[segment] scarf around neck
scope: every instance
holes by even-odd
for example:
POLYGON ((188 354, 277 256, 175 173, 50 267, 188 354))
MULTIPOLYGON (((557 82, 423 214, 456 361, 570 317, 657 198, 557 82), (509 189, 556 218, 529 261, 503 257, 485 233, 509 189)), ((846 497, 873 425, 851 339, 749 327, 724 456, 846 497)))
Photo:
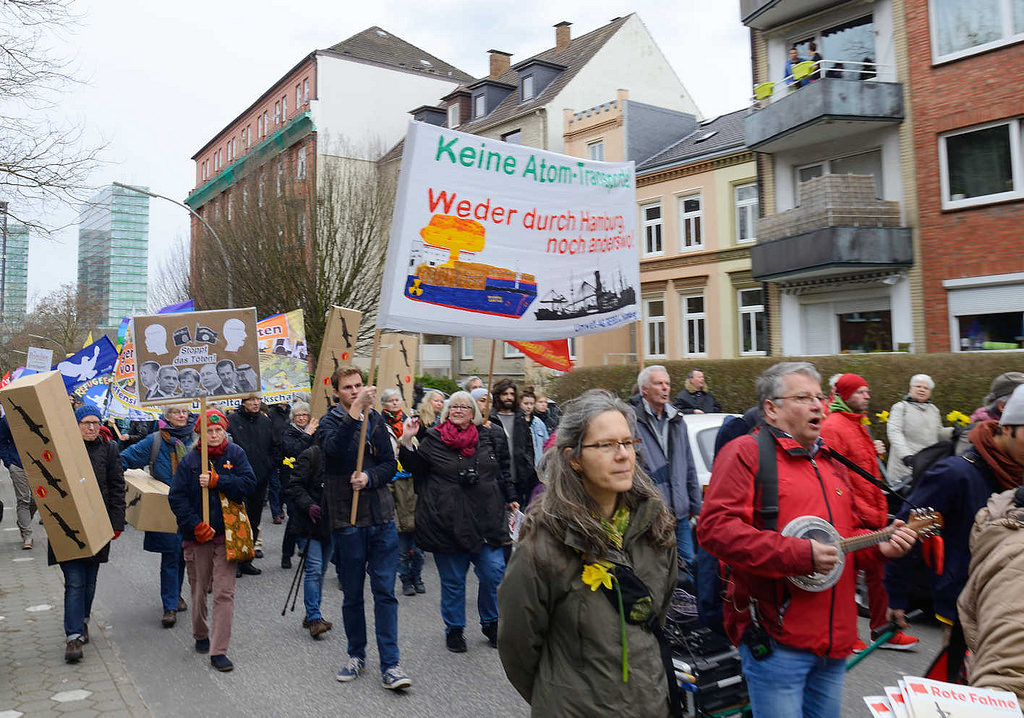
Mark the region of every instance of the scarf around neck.
POLYGON ((473 456, 479 436, 478 428, 473 423, 461 431, 448 419, 436 427, 441 439, 448 448, 458 451, 461 455, 468 458, 473 456))
POLYGON ((1005 453, 995 441, 995 437, 999 431, 999 426, 998 422, 991 420, 979 423, 970 432, 968 436, 970 442, 980 454, 987 465, 991 468, 996 480, 1003 490, 1012 489, 1021 486, 1024 479, 1024 468, 1005 453))

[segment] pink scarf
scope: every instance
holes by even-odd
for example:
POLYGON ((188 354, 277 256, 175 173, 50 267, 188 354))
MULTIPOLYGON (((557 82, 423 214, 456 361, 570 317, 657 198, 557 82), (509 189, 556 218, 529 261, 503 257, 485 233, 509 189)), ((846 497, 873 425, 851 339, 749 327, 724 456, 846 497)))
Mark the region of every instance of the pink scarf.
POLYGON ((450 420, 446 420, 437 427, 440 436, 445 445, 451 449, 459 451, 466 458, 473 456, 479 435, 477 427, 472 424, 462 430, 458 429, 450 420))

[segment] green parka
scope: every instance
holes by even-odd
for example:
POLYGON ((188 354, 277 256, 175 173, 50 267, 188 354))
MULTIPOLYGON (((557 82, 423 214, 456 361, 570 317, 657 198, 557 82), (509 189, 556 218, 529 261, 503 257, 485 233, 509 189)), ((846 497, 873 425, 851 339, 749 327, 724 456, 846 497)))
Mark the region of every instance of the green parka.
MULTIPOLYGON (((593 591, 581 579, 584 563, 579 542, 570 531, 561 538, 542 525, 533 534, 522 539, 513 552, 498 592, 499 613, 498 642, 500 657, 509 680, 531 706, 533 716, 585 717, 602 716, 644 716, 650 718, 669 715, 668 687, 657 638, 643 627, 627 623, 629 681, 623 682, 619 614, 601 590, 593 591)), ((663 505, 659 498, 645 499, 632 513, 623 538, 623 550, 609 555, 609 561, 630 567, 651 591, 654 612, 663 624, 677 577, 676 547, 653 548, 646 535, 663 505)))

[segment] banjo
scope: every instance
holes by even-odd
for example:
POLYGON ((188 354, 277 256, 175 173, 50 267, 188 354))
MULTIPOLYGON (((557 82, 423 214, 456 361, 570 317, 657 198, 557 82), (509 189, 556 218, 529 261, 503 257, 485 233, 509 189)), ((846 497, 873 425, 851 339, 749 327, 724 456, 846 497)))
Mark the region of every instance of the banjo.
MULTIPOLYGON (((850 538, 843 538, 833 526, 820 517, 807 515, 794 519, 780 532, 783 536, 814 540, 827 545, 837 546, 840 550, 837 564, 828 572, 817 572, 806 575, 788 576, 789 581, 801 589, 811 592, 825 591, 835 585, 841 577, 845 564, 845 554, 872 546, 888 540, 896 530, 893 526, 870 533, 850 538)), ((905 525, 916 531, 922 539, 939 534, 943 526, 942 515, 931 509, 913 509, 905 525)))

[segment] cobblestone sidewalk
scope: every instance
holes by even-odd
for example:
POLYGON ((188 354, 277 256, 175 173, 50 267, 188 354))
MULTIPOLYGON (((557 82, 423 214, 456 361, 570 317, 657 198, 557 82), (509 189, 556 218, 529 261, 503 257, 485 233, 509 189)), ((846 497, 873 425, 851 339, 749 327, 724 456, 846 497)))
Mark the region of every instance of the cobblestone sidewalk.
MULTIPOLYGON (((63 604, 63 578, 58 566, 47 566, 45 530, 33 519, 35 546, 32 550, 22 550, 14 509, 14 494, 7 471, 0 464, 0 495, 5 507, 3 520, 0 524, 0 718, 74 715, 78 718, 98 716, 141 718, 151 716, 134 682, 105 634, 103 607, 94 604, 90 626, 90 643, 84 646, 84 659, 77 664, 64 663, 63 604)), ((104 580, 101 567, 99 579, 104 580)))

